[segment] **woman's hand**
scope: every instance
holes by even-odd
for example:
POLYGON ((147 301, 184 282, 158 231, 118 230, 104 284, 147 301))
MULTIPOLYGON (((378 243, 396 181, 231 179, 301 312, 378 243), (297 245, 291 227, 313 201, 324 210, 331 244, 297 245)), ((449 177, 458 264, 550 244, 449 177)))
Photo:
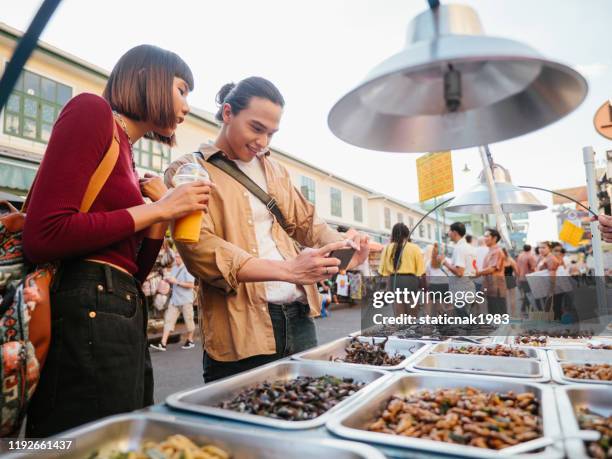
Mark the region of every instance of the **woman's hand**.
POLYGON ((211 190, 214 185, 211 182, 198 181, 181 185, 166 192, 160 200, 153 204, 158 207, 163 219, 166 220, 173 220, 187 215, 193 212, 198 211, 206 212, 207 211, 211 190))
POLYGON ((140 188, 143 196, 148 198, 154 202, 158 201, 166 194, 168 190, 163 181, 161 177, 150 173, 145 173, 145 177, 139 179, 140 188))
POLYGON ((341 249, 346 247, 346 241, 341 241, 332 243, 318 249, 313 249, 309 248, 305 249, 295 258, 288 261, 289 265, 290 278, 288 281, 295 284, 304 285, 314 284, 322 280, 328 279, 338 273, 338 267, 341 261, 336 258, 330 258, 329 255, 333 250, 341 249))

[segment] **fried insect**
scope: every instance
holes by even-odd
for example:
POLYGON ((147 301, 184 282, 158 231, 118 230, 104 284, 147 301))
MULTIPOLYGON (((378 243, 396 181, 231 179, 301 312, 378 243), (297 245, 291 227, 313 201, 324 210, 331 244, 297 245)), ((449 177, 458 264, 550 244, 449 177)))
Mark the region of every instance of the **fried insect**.
POLYGON ((516 344, 532 346, 536 347, 545 346, 548 344, 548 337, 543 335, 538 336, 532 335, 521 335, 515 337, 515 342, 516 344))
POLYGON ((605 417, 590 410, 586 407, 579 407, 576 414, 580 429, 585 430, 594 430, 600 432, 601 438, 597 441, 587 443, 587 450, 590 456, 599 459, 604 459, 612 457, 612 416, 605 417))
POLYGON ((351 378, 340 378, 326 375, 321 377, 299 377, 286 381, 282 380, 271 382, 264 382, 243 391, 231 400, 220 403, 218 407, 234 411, 279 419, 295 421, 301 421, 313 419, 321 415, 365 386, 363 382, 356 382, 351 378))
POLYGON ((589 349, 596 350, 612 350, 612 344, 601 344, 597 345, 593 344, 589 344, 588 347, 589 349))
POLYGON ((528 358, 528 356, 524 350, 515 347, 502 345, 497 344, 493 347, 466 345, 449 348, 444 352, 454 354, 464 354, 477 355, 494 356, 509 357, 528 358))
POLYGON ((112 449, 96 451, 91 453, 87 459, 149 459, 153 458, 158 459, 190 458, 197 459, 230 459, 231 455, 226 451, 214 445, 208 445, 200 446, 185 436, 180 434, 175 434, 160 442, 146 441, 136 450, 124 452, 112 449))
POLYGON ((388 336, 382 341, 376 344, 374 337, 371 344, 361 341, 357 338, 352 338, 350 342, 345 349, 347 356, 334 358, 330 356, 331 361, 380 366, 394 366, 399 364, 407 357, 396 352, 393 356, 386 352, 385 347, 388 340, 388 336))
POLYGON ((457 389, 423 390, 404 397, 392 397, 378 419, 366 426, 367 430, 384 433, 492 449, 501 449, 540 437, 542 433, 542 421, 540 415, 540 403, 533 393, 528 392, 516 394, 512 391, 505 393, 484 392, 471 386, 457 389))
POLYGON ((591 364, 593 363, 577 364, 568 363, 562 365, 564 373, 567 378, 575 379, 609 381, 612 381, 612 365, 608 364, 591 364))
POLYGON ((593 330, 582 330, 584 331, 567 329, 563 330, 547 330, 529 329, 520 335, 515 337, 515 343, 524 345, 535 346, 547 346, 549 339, 563 339, 567 340, 582 339, 591 339, 593 335, 593 330))

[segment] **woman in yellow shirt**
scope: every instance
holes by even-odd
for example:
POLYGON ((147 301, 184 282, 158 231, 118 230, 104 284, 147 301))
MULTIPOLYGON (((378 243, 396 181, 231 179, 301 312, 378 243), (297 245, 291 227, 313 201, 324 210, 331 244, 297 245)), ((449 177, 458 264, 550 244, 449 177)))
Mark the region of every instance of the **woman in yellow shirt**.
MULTIPOLYGON (((378 270, 380 275, 387 277, 387 287, 389 291, 417 291, 419 288, 419 277, 423 275, 425 270, 424 263, 424 258, 418 245, 410 242, 410 230, 404 223, 398 223, 393 226, 390 243, 385 247, 381 256, 381 262, 378 270)), ((417 312, 409 304, 403 303, 396 303, 394 306, 394 312, 396 316, 400 314, 408 313, 413 315, 417 312)))

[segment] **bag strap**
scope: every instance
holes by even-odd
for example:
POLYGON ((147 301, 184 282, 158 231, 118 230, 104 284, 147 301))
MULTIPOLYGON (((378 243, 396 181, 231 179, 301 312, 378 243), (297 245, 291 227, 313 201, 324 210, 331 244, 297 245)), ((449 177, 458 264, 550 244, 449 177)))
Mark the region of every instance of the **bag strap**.
MULTIPOLYGON (((94 172, 90 179, 79 208, 80 212, 85 213, 89 211, 93 203, 108 179, 118 160, 120 149, 120 139, 116 122, 113 116, 113 135, 111 143, 102 160, 94 172)), ((21 210, 22 213, 26 213, 28 207, 32 192, 39 176, 40 168, 34 179, 21 210)))
MULTIPOLYGON (((263 203, 266 207, 274 216, 282 227, 286 229, 286 221, 274 198, 272 197, 241 170, 233 161, 228 158, 220 151, 208 158, 208 162, 214 165, 229 175, 241 184, 263 203)), ((199 154, 203 160, 205 156, 200 152, 196 152, 193 154, 199 154)))
POLYGON ((108 179, 114 168, 118 159, 120 150, 120 141, 116 123, 113 116, 113 137, 110 145, 102 160, 91 177, 80 205, 80 212, 84 213, 88 212, 108 179))

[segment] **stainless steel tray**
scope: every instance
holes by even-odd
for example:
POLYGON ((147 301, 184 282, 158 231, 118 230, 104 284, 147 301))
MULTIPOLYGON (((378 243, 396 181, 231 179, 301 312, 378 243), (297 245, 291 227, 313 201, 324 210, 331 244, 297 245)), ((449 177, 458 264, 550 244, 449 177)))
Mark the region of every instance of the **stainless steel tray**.
POLYGON ((47 458, 84 459, 93 452, 102 448, 118 449, 122 451, 130 449, 137 449, 144 440, 161 441, 174 434, 183 434, 198 444, 212 444, 221 448, 231 454, 232 459, 285 459, 293 456, 297 450, 306 457, 337 459, 384 459, 383 455, 373 447, 346 441, 328 439, 318 440, 293 439, 289 441, 280 440, 277 435, 215 425, 189 422, 178 419, 174 416, 155 414, 133 414, 109 417, 64 433, 57 437, 75 439, 73 446, 69 451, 46 451, 43 456, 40 451, 25 455, 8 455, 6 459, 29 458, 36 459, 47 458))
POLYGON ((472 374, 486 376, 493 376, 519 378, 535 382, 550 382, 550 370, 546 359, 538 360, 529 358, 497 357, 473 355, 442 354, 437 353, 427 355, 408 366, 407 370, 413 372, 440 372, 472 374))
POLYGON ((597 350, 587 349, 565 348, 561 348, 549 351, 553 358, 559 361, 569 361, 567 362, 581 361, 585 360, 594 363, 612 363, 612 350, 597 350))
POLYGON ((553 350, 561 348, 570 348, 588 350, 588 344, 609 344, 612 342, 608 336, 594 336, 591 338, 565 338, 549 337, 546 345, 540 346, 535 346, 524 344, 519 344, 515 342, 515 335, 513 334, 504 337, 500 342, 504 344, 526 347, 530 347, 543 350, 553 350))
POLYGON ((524 457, 538 459, 563 457, 563 444, 558 420, 553 391, 550 386, 523 382, 506 378, 483 378, 465 375, 397 374, 383 383, 348 409, 328 422, 327 427, 334 433, 342 437, 378 444, 428 451, 439 454, 445 454, 484 458, 509 457, 505 452, 462 445, 368 431, 362 429, 366 424, 372 421, 382 412, 390 397, 406 395, 423 389, 454 388, 469 386, 488 391, 505 392, 533 392, 541 402, 541 412, 544 438, 537 439, 524 443, 525 447, 533 446, 535 453, 526 453, 524 457), (543 440, 549 446, 542 447, 543 440))
MULTIPOLYGON (((385 344, 385 349, 390 355, 399 354, 404 355, 405 359, 397 365, 391 366, 381 366, 349 363, 340 361, 332 361, 332 363, 343 365, 347 365, 355 368, 378 369, 388 371, 403 369, 413 360, 427 351, 430 345, 422 341, 414 340, 405 340, 390 338, 385 344)), ((345 348, 351 342, 352 338, 345 337, 318 347, 293 355, 293 359, 304 361, 330 361, 330 359, 341 358, 346 356, 345 348)), ((359 337, 360 341, 372 343, 372 338, 366 337, 359 337)), ((374 338, 374 343, 384 342, 384 338, 374 338)))
POLYGON ((379 370, 354 368, 327 362, 314 362, 280 361, 218 381, 207 384, 199 388, 183 391, 169 396, 166 401, 169 406, 183 410, 282 429, 309 429, 324 425, 329 418, 336 415, 353 402, 364 395, 383 379, 390 376, 390 373, 379 370), (265 381, 288 380, 301 376, 319 377, 325 375, 352 378, 356 381, 365 382, 366 386, 356 393, 341 402, 328 411, 317 418, 305 421, 295 421, 281 420, 257 415, 241 413, 216 407, 219 403, 232 399, 240 392, 265 381))
POLYGON ((583 432, 579 427, 576 415, 576 411, 579 406, 586 406, 601 415, 609 417, 612 413, 612 388, 600 386, 590 387, 582 385, 569 385, 571 386, 556 387, 555 391, 562 429, 565 438, 565 443, 568 459, 589 459, 590 457, 587 452, 585 442, 577 438, 583 432))
MULTIPOLYGON (((447 353, 448 350, 452 348, 458 348, 468 346, 472 346, 494 348, 496 344, 483 344, 481 345, 464 342, 452 341, 440 343, 431 347, 429 351, 431 353, 447 353)), ((527 358, 530 358, 539 360, 546 359, 546 353, 536 348, 513 345, 512 347, 521 349, 523 351, 527 354, 527 358)), ((511 346, 505 344, 502 346, 511 346)), ((451 354, 455 356, 459 354, 451 354)), ((472 354, 464 354, 468 356, 472 354)), ((501 358, 507 358, 506 356, 501 358)))
MULTIPOLYGON (((562 366, 564 364, 579 364, 592 363, 596 364, 601 363, 608 363, 612 364, 612 361, 608 360, 604 362, 600 360, 590 360, 587 351, 583 350, 581 359, 560 361, 557 358, 557 354, 553 351, 548 350, 548 353, 551 375, 554 382, 561 384, 584 384, 602 386, 612 386, 612 381, 605 381, 569 378, 565 376, 562 366)), ((589 353, 594 351, 590 350, 589 353)))

